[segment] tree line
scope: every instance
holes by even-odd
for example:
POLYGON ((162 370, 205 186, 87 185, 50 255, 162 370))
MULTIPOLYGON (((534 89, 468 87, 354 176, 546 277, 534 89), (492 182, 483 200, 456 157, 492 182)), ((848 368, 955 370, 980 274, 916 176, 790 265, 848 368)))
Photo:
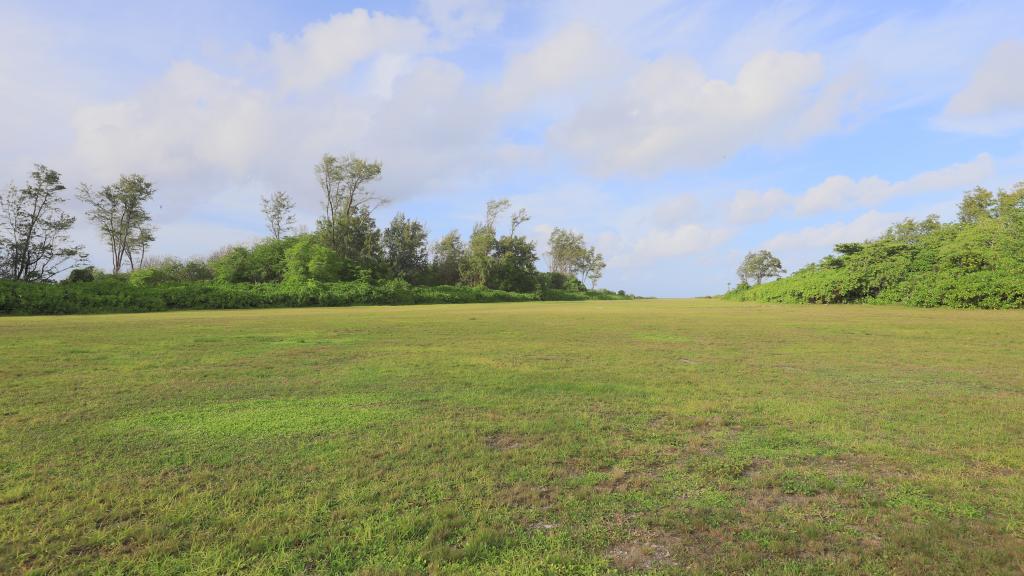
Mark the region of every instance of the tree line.
POLYGON ((980 186, 964 194, 955 221, 942 223, 936 214, 922 220, 906 219, 891 226, 880 237, 862 242, 846 242, 835 245, 833 253, 781 280, 762 284, 759 279, 784 274, 780 262, 768 253, 751 253, 738 272, 744 281, 726 296, 731 299, 797 303, 897 303, 928 307, 943 306, 963 308, 1024 308, 1024 181, 1009 190, 992 191, 980 186), (757 280, 757 285, 748 285, 747 278, 757 280))
MULTIPOLYGON (((489 201, 480 220, 465 240, 457 229, 450 231, 430 245, 426 225, 399 212, 383 230, 379 229, 373 213, 388 201, 371 186, 382 177, 382 164, 350 155, 338 157, 326 153, 312 170, 321 195, 322 211, 312 232, 301 231, 296 225, 295 202, 284 190, 260 198, 260 208, 266 220, 268 236, 255 244, 227 246, 206 257, 183 261, 174 257, 155 258, 148 253, 158 234, 148 207, 158 191, 151 181, 139 174, 122 175, 116 182, 98 187, 81 183, 75 196, 87 206, 85 214, 108 246, 110 274, 127 276, 137 285, 210 281, 229 283, 293 283, 399 279, 418 286, 461 285, 513 292, 529 292, 546 289, 593 291, 606 268, 603 256, 578 233, 555 227, 547 246, 548 272, 539 271, 537 246, 519 231, 530 218, 524 209, 514 210, 507 198, 489 201)), ((69 234, 76 218, 64 210, 66 189, 58 172, 37 164, 22 187, 13 185, 0 198, 0 279, 28 282, 51 282, 68 272, 67 282, 87 281, 105 273, 88 265, 83 245, 74 243, 69 234)))

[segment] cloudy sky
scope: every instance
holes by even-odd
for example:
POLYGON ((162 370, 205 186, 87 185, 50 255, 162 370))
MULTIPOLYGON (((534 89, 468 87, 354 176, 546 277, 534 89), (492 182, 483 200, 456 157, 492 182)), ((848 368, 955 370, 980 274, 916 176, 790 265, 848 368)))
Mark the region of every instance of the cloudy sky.
MULTIPOLYGON (((552 226, 575 228, 600 247, 610 265, 602 285, 646 295, 689 296, 723 292, 743 254, 752 249, 771 248, 791 271, 828 253, 833 243, 875 236, 895 220, 937 213, 949 219, 962 192, 978 184, 1005 188, 1024 178, 1024 6, 1019 2, 709 2, 553 0, 540 1, 430 0, 403 2, 149 2, 0 0, 0 179, 20 183, 36 161, 62 171, 67 185, 108 183, 122 173, 141 172, 157 184, 158 255, 203 255, 225 244, 250 242, 265 234, 258 198, 280 188, 298 200, 300 221, 312 228, 320 205, 312 167, 323 153, 350 153, 384 162, 384 178, 375 186, 393 202, 377 214, 382 227, 397 210, 424 221, 435 238, 455 227, 467 234, 490 198, 507 197, 533 215, 526 232, 542 246, 552 226)), ((102 243, 83 221, 75 236, 88 245, 96 263, 105 263, 102 243)))

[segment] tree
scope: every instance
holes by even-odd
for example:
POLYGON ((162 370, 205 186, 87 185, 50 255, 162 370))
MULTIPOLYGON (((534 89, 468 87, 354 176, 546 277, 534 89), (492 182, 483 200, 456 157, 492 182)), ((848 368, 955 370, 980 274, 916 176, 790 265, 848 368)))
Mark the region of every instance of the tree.
POLYGON ((590 247, 586 252, 586 254, 579 264, 579 271, 584 281, 589 280, 591 284, 591 289, 595 288, 598 281, 603 275, 603 271, 606 266, 602 255, 596 251, 595 247, 590 247))
MULTIPOLYGON (((493 229, 495 227, 497 218, 500 214, 511 207, 509 199, 488 200, 486 211, 485 225, 493 229)), ((525 217, 525 212, 521 211, 523 214, 525 217)))
POLYGON ((344 240, 340 250, 333 247, 340 257, 351 265, 355 265, 364 269, 377 270, 381 267, 383 261, 381 242, 381 233, 368 207, 363 206, 351 216, 337 223, 336 229, 344 240))
POLYGON ((323 244, 320 239, 314 236, 308 235, 299 238, 285 253, 286 270, 285 277, 286 282, 300 283, 309 280, 324 282, 332 282, 338 280, 344 267, 336 252, 323 244))
POLYGON ((345 233, 352 220, 359 217, 361 210, 370 213, 387 200, 367 189, 366 185, 380 178, 382 167, 379 162, 369 162, 350 155, 340 159, 326 153, 321 161, 313 168, 324 197, 323 203, 325 214, 317 223, 326 244, 343 255, 350 251, 350 239, 345 233))
POLYGON ((515 236, 515 232, 518 227, 529 220, 531 220, 525 209, 521 209, 511 215, 511 220, 509 236, 515 236))
POLYGON ((294 228, 295 220, 293 211, 295 204, 285 191, 276 191, 269 197, 261 197, 261 210, 266 217, 267 225, 273 239, 279 240, 294 228))
POLYGON ((489 200, 486 207, 485 222, 476 224, 470 236, 465 256, 462 260, 460 270, 460 278, 463 283, 476 286, 483 286, 487 284, 488 275, 493 265, 493 252, 497 243, 496 230, 495 226, 497 218, 501 213, 510 208, 511 204, 507 199, 489 200))
POLYGON ((1024 213, 1024 181, 1016 183, 1012 192, 1000 190, 997 196, 998 208, 998 213, 1000 217, 1007 217, 1024 213))
POLYGON ((465 257, 465 246, 457 230, 452 230, 435 243, 432 250, 433 256, 432 265, 436 282, 445 285, 453 285, 459 282, 460 274, 460 268, 465 257))
POLYGON ((606 266, 602 255, 593 247, 587 247, 583 235, 559 228, 555 228, 548 239, 549 249, 548 253, 550 271, 561 274, 575 276, 582 282, 590 281, 592 289, 601 277, 606 266))
POLYGON ((113 274, 121 273, 126 259, 132 271, 144 260, 147 247, 154 239, 154 230, 151 224, 151 217, 144 205, 155 195, 155 187, 141 175, 132 174, 127 176, 123 175, 114 183, 95 191, 85 184, 80 185, 78 197, 89 206, 87 215, 98 227, 110 250, 113 274))
POLYGON ((391 276, 407 280, 423 273, 426 269, 428 264, 427 242, 427 233, 424 227, 420 222, 406 218, 403 213, 397 213, 387 228, 383 232, 381 241, 385 266, 391 276))
POLYGON ((998 207, 997 201, 994 195, 988 190, 979 186, 972 191, 965 194, 963 199, 959 205, 958 216, 959 221, 964 224, 971 224, 975 223, 981 219, 995 217, 998 207))
POLYGON ((476 286, 481 286, 485 285, 491 265, 491 254, 496 241, 494 227, 479 223, 474 226, 465 253, 460 263, 460 281, 465 284, 476 286))
POLYGON ((518 292, 531 292, 537 289, 537 273, 535 265, 537 259, 534 244, 522 236, 515 236, 510 234, 502 237, 495 242, 492 260, 487 279, 487 286, 494 289, 518 292))
POLYGON ((76 219, 64 212, 61 207, 65 200, 60 193, 66 189, 61 182, 59 173, 37 163, 26 185, 19 189, 12 184, 5 195, 0 195, 0 277, 25 281, 47 281, 59 274, 84 262, 86 256, 82 245, 70 245, 69 231, 76 219))
POLYGON ((754 279, 759 286, 764 278, 779 277, 787 272, 782 267, 781 261, 767 250, 760 250, 760 251, 748 253, 737 270, 737 273, 742 283, 748 283, 748 279, 754 279))
POLYGON ((587 255, 587 251, 583 235, 556 227, 549 237, 548 244, 549 248, 547 253, 549 260, 549 271, 566 275, 577 276, 581 263, 587 255))
POLYGON ((938 230, 941 226, 938 215, 932 214, 920 221, 916 221, 911 218, 906 218, 901 222, 891 225, 883 236, 883 238, 909 244, 913 244, 917 242, 924 236, 938 230))

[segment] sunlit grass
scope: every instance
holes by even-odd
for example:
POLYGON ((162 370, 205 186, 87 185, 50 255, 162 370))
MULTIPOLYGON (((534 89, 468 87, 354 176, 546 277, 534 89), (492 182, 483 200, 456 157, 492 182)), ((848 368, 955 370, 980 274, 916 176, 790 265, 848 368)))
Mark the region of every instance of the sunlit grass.
POLYGON ((696 300, 552 303, 277 310, 0 319, 0 572, 171 573, 603 573, 614 569, 674 572, 1020 573, 1024 566, 1024 313, 864 307, 777 306, 696 300))

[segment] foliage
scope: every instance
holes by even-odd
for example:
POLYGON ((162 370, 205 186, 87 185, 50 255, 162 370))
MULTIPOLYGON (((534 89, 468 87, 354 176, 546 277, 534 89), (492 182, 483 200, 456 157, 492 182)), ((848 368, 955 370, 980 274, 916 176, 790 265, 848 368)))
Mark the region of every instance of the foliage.
POLYGON ((553 272, 566 275, 573 275, 579 277, 582 282, 590 281, 592 286, 596 286, 597 281, 602 277, 605 264, 603 257, 594 247, 587 247, 582 234, 576 233, 556 227, 549 236, 548 247, 549 268, 553 272))
POLYGON ((942 224, 935 215, 918 222, 908 219, 894 225, 876 240, 836 245, 836 252, 784 279, 754 288, 740 288, 726 295, 731 299, 799 303, 898 303, 924 307, 945 306, 963 308, 1024 308, 1024 185, 1019 185, 1011 192, 1000 191, 997 196, 984 189, 977 189, 965 195, 957 222, 942 224))
POLYGON ((78 268, 71 271, 65 281, 70 283, 83 282, 92 282, 99 275, 97 270, 93 267, 89 266, 90 267, 78 268))
MULTIPOLYGON (((397 278, 420 286, 447 286, 460 284, 503 291, 546 293, 547 291, 584 291, 588 281, 594 289, 605 268, 603 256, 584 243, 582 235, 556 229, 552 236, 552 276, 544 277, 536 268, 536 245, 518 232, 531 219, 525 208, 513 211, 507 198, 488 201, 484 218, 464 243, 457 229, 448 233, 428 249, 426 226, 399 212, 382 232, 374 219, 373 210, 387 201, 369 186, 381 177, 381 164, 350 156, 340 158, 326 154, 314 169, 323 197, 324 214, 318 220, 316 234, 288 235, 295 230, 294 202, 283 190, 259 198, 271 237, 253 244, 224 246, 204 260, 154 259, 145 255, 154 238, 152 219, 145 205, 154 198, 155 187, 140 174, 123 175, 114 183, 96 190, 85 184, 80 187, 79 198, 87 205, 89 218, 98 226, 111 254, 111 268, 114 275, 130 269, 127 278, 132 287, 152 287, 213 279, 224 284, 303 283, 313 281, 327 283, 354 280, 373 282, 397 278), (560 234, 569 243, 559 251, 557 241, 560 234), (498 225, 502 215, 508 215, 507 228, 498 225)), ((0 278, 49 280, 81 260, 80 247, 66 247, 50 255, 67 257, 66 266, 56 266, 45 274, 16 275, 21 245, 15 238, 0 237, 0 278)), ((63 189, 57 173, 51 171, 51 207, 63 200, 53 194, 63 189)), ((66 232, 75 220, 61 212, 61 237, 56 240, 67 241, 66 232)), ((16 205, 15 199, 20 192, 14 189, 2 200, 5 208, 16 205)), ((89 282, 89 270, 75 272, 72 282, 89 282)), ((60 265, 66 264, 58 258, 51 261, 60 265)))
POLYGON ((249 247, 243 246, 227 247, 209 259, 209 267, 213 270, 214 278, 221 282, 239 283, 279 282, 285 280, 286 270, 285 254, 288 249, 298 241, 296 237, 286 237, 279 240, 268 238, 249 247))
POLYGON ((434 246, 432 250, 433 257, 431 263, 432 280, 434 284, 453 285, 459 282, 460 276, 460 270, 466 257, 466 248, 457 230, 452 230, 443 236, 434 246))
POLYGON ((382 233, 381 238, 384 270, 389 277, 410 280, 418 278, 424 274, 428 267, 427 232, 423 224, 415 220, 408 219, 401 213, 397 213, 391 223, 382 233))
MULTIPOLYGON (((227 283, 216 281, 197 281, 183 282, 170 275, 166 267, 141 268, 129 276, 102 276, 90 282, 70 282, 58 284, 0 281, 0 314, 14 314, 18 315, 164 311, 168 310, 331 306, 503 302, 548 300, 625 299, 630 298, 607 292, 579 292, 563 290, 523 293, 468 286, 414 286, 400 279, 373 282, 365 280, 342 282, 322 282, 312 279, 279 283, 227 283)), ((320 245, 313 245, 313 252, 319 252, 320 245)), ((290 251, 303 244, 298 242, 290 251)), ((333 254, 329 249, 321 254, 333 254)))
POLYGON ((354 237, 352 233, 365 229, 365 221, 361 224, 352 222, 360 218, 367 219, 374 209, 386 200, 367 188, 367 184, 380 179, 382 166, 379 162, 370 162, 350 155, 339 158, 326 153, 314 169, 323 197, 324 214, 318 222, 318 229, 326 245, 346 259, 357 260, 352 256, 361 252, 365 247, 365 238, 354 237))
POLYGON ((100 233, 110 249, 113 274, 121 273, 126 258, 132 271, 144 261, 146 249, 155 238, 151 217, 144 205, 153 198, 155 191, 154 185, 139 174, 123 175, 113 184, 94 190, 85 184, 80 185, 78 198, 89 206, 87 213, 90 220, 99 227, 100 233))
POLYGON ((766 250, 760 250, 760 251, 748 253, 737 270, 737 274, 742 285, 748 284, 751 279, 755 280, 759 286, 764 278, 778 277, 786 272, 782 267, 781 261, 770 252, 766 250))
POLYGON ((486 283, 489 288, 517 292, 531 292, 537 289, 537 272, 535 266, 537 258, 534 249, 534 245, 524 237, 508 235, 495 241, 486 283))
POLYGON ((294 229, 295 221, 294 210, 295 204, 285 191, 276 191, 269 197, 261 197, 261 210, 264 215, 272 238, 279 241, 289 232, 294 229))
POLYGON ((473 231, 470 236, 465 255, 460 262, 460 282, 472 286, 482 286, 486 284, 492 263, 491 255, 497 242, 494 227, 490 225, 478 223, 474 227, 473 231))
POLYGON ((76 219, 65 213, 61 207, 65 200, 61 194, 65 189, 59 173, 38 163, 30 175, 30 179, 23 187, 18 188, 12 184, 6 194, 0 194, 0 278, 28 281, 48 281, 65 271, 83 263, 86 257, 83 246, 70 244, 69 232, 76 219))
POLYGON ((319 236, 305 235, 296 240, 293 245, 286 250, 284 255, 285 269, 284 280, 291 284, 300 284, 308 281, 329 282, 337 281, 342 275, 343 270, 342 261, 335 251, 324 244, 319 236))
POLYGON ((172 257, 148 259, 136 270, 129 275, 130 284, 138 287, 165 284, 176 284, 212 280, 216 275, 215 270, 205 261, 195 258, 185 261, 172 257))

